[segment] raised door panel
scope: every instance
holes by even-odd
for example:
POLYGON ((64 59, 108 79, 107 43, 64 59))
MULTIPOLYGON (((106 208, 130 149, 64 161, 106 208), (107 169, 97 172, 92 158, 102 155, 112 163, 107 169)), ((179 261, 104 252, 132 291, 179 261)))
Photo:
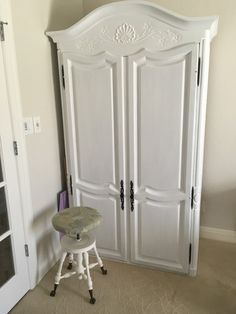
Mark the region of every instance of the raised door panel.
MULTIPOLYGON (((114 129, 113 103, 112 94, 112 67, 107 67, 92 69, 82 68, 74 64, 72 67, 71 80, 73 81, 75 118, 76 123, 75 127, 77 147, 77 164, 79 180, 99 185, 108 182, 115 184, 116 174, 117 173, 115 156, 116 156, 114 141, 116 141, 117 134, 114 129)), ((118 115, 114 113, 116 117, 118 115)))
POLYGON ((151 62, 142 65, 138 68, 139 98, 140 102, 138 107, 139 125, 138 131, 139 147, 139 184, 146 186, 150 186, 155 189, 162 190, 176 190, 180 188, 181 171, 182 157, 183 110, 184 108, 183 99, 184 101, 183 85, 185 66, 185 59, 178 62, 159 66, 151 62))
POLYGON ((121 89, 122 87, 122 58, 115 59, 109 56, 104 56, 97 58, 80 58, 76 56, 65 54, 64 58, 66 93, 68 106, 67 111, 68 138, 70 150, 70 166, 72 175, 73 187, 73 205, 89 206, 98 209, 101 213, 103 217, 103 223, 96 231, 97 245, 101 252, 105 255, 122 259, 126 259, 126 238, 124 233, 125 225, 125 215, 120 206, 119 193, 120 181, 124 176, 125 171, 124 168, 123 148, 121 144, 123 131, 122 128, 122 120, 124 105, 121 89))
POLYGON ((197 46, 189 46, 153 55, 143 52, 129 58, 130 94, 130 177, 134 184, 134 210, 131 214, 131 238, 132 258, 133 262, 152 265, 171 270, 183 272, 188 272, 188 263, 190 220, 190 196, 192 177, 195 103, 196 97, 196 90, 197 46))
POLYGON ((146 202, 138 204, 138 214, 137 218, 138 232, 138 239, 137 248, 143 258, 154 264, 156 264, 158 260, 165 261, 165 265, 169 267, 175 267, 175 264, 179 262, 178 259, 179 242, 183 236, 184 229, 181 228, 180 223, 182 220, 181 214, 183 214, 183 204, 179 203, 160 203, 147 200, 146 202), (153 218, 157 218, 158 214, 158 220, 153 218), (155 241, 157 245, 154 245, 155 241))

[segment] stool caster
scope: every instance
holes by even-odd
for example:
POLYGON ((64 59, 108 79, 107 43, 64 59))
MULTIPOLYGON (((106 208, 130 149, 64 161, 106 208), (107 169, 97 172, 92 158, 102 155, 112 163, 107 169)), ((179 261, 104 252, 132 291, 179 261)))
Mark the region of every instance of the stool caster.
POLYGON ((95 304, 96 300, 93 296, 93 290, 89 290, 90 298, 90 302, 89 300, 90 304, 95 304))
POLYGON ((50 293, 50 296, 53 297, 56 295, 56 291, 58 286, 58 284, 54 284, 54 291, 53 289, 50 293))
POLYGON ((96 300, 95 298, 91 298, 90 300, 90 304, 95 304, 96 300))
POLYGON ((102 265, 101 270, 103 275, 107 275, 107 270, 105 269, 104 268, 102 265))

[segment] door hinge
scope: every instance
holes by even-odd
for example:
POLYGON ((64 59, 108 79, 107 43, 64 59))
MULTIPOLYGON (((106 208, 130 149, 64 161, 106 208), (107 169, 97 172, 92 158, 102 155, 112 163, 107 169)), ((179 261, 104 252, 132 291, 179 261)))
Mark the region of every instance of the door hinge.
POLYGON ((6 22, 0 21, 0 41, 5 41, 5 38, 4 25, 8 25, 8 23, 6 22))
POLYGON ((29 251, 28 244, 25 244, 24 246, 25 252, 25 256, 28 257, 29 257, 29 251))
POLYGON ((192 246, 190 242, 189 247, 189 264, 191 264, 192 254, 192 246))
POLYGON ((194 200, 195 194, 194 196, 195 190, 194 192, 194 187, 192 187, 191 192, 191 209, 193 209, 194 205, 194 200))
POLYGON ((62 84, 64 89, 65 89, 65 80, 64 71, 64 67, 62 64, 61 69, 62 84))
POLYGON ((199 86, 200 82, 201 67, 201 59, 199 56, 198 60, 198 64, 197 75, 197 86, 199 86))
POLYGON ((18 146, 17 141, 13 141, 13 145, 14 155, 17 156, 18 156, 18 146))
POLYGON ((69 182, 70 186, 70 194, 73 195, 73 186, 72 181, 72 177, 70 174, 70 184, 69 182))

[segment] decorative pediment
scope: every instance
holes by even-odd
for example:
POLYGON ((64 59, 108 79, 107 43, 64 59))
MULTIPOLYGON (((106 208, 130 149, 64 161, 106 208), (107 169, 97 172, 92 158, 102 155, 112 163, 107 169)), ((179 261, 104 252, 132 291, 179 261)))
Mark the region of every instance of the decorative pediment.
POLYGON ((140 25, 139 29, 131 24, 124 22, 120 24, 118 21, 117 26, 106 25, 106 24, 91 30, 75 40, 70 48, 69 47, 71 43, 68 42, 67 49, 76 49, 83 55, 95 55, 101 52, 114 50, 118 52, 126 54, 128 50, 138 50, 142 47, 146 47, 150 50, 160 50, 169 48, 181 42, 182 38, 181 33, 170 28, 164 27, 156 27, 151 23, 144 22, 144 23, 140 25))
POLYGON ((139 43, 148 39, 151 38, 156 41, 156 45, 162 47, 166 47, 172 43, 176 43, 182 38, 181 34, 175 31, 169 29, 161 30, 157 30, 149 23, 144 23, 141 32, 138 32, 133 26, 128 23, 124 23, 118 26, 113 34, 110 32, 108 27, 102 27, 100 37, 105 41, 109 41, 112 43, 116 43, 119 45, 127 45, 132 44, 139 43))
POLYGON ((76 50, 80 55, 96 55, 106 51, 117 55, 129 55, 141 49, 146 49, 150 51, 166 50, 174 47, 192 42, 198 42, 205 37, 212 38, 215 34, 217 30, 218 17, 198 18, 186 18, 170 12, 150 3, 142 1, 122 1, 103 6, 95 10, 73 26, 63 31, 51 32, 46 33, 58 44, 59 49, 65 52, 72 52, 76 50))

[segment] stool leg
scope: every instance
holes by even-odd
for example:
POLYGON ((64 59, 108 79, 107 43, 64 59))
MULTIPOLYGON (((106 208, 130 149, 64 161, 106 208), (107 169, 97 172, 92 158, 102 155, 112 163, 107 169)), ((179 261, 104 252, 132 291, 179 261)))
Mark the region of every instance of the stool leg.
POLYGON ((69 253, 69 263, 67 269, 70 270, 72 269, 73 261, 73 253, 69 253))
POLYGON ((89 257, 87 252, 84 252, 84 257, 86 270, 87 276, 88 285, 90 297, 90 303, 93 304, 97 301, 96 300, 93 295, 93 285, 90 274, 89 265, 89 257))
POLYGON ((103 275, 106 275, 107 274, 107 270, 105 269, 104 268, 103 263, 98 253, 96 246, 96 244, 95 244, 93 249, 94 249, 95 254, 97 259, 97 261, 101 269, 103 275))
POLYGON ((60 281, 61 277, 61 275, 63 264, 67 254, 66 252, 63 252, 62 256, 60 260, 58 271, 55 277, 55 280, 54 289, 51 291, 50 296, 54 297, 56 295, 56 291, 60 281))
POLYGON ((77 273, 79 276, 77 277, 81 280, 82 279, 87 279, 87 277, 84 273, 84 269, 85 269, 83 265, 83 257, 81 252, 80 251, 77 255, 77 273))

